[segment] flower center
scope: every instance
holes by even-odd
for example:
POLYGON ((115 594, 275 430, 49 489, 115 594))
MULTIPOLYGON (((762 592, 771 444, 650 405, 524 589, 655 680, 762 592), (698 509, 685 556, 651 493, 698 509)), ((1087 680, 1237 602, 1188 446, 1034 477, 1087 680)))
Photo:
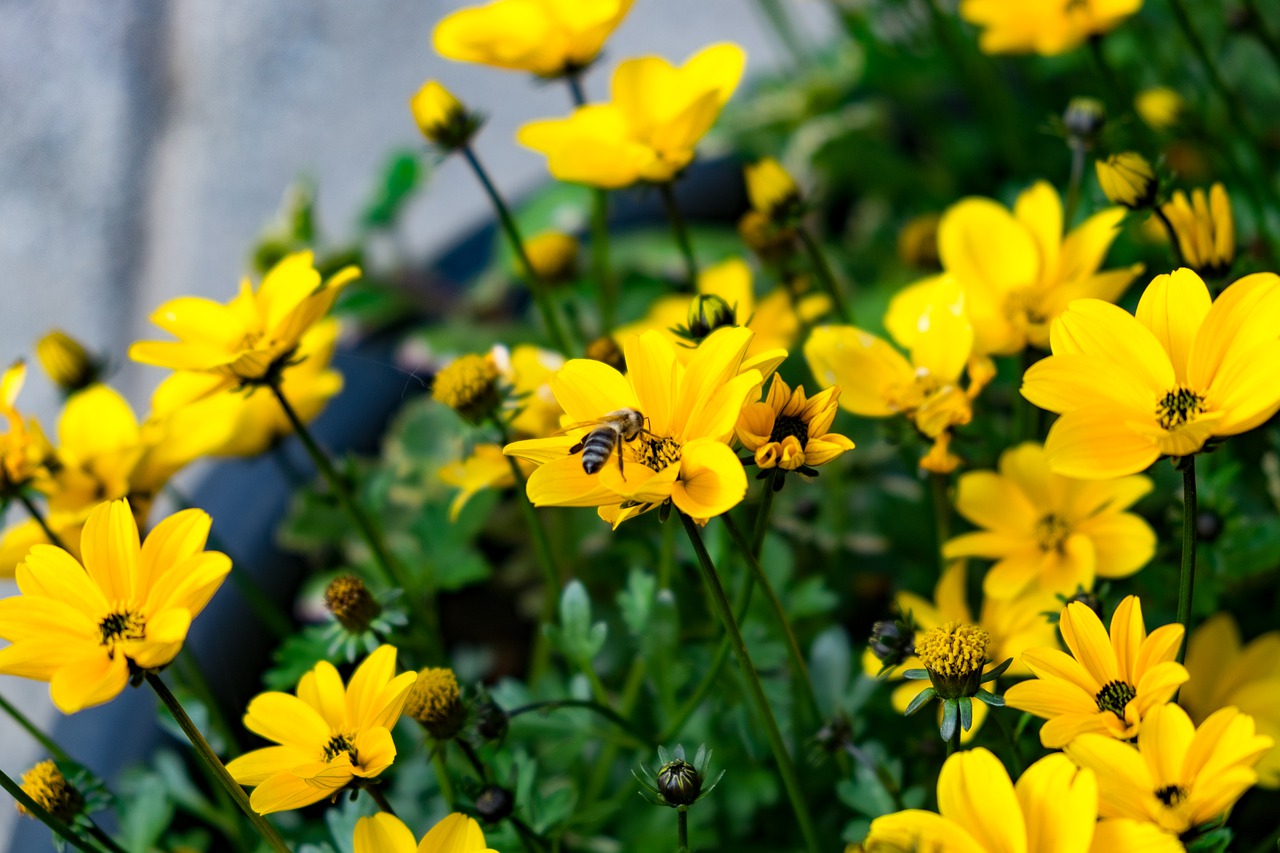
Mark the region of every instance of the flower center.
POLYGON ((1186 789, 1177 785, 1170 785, 1159 789, 1155 793, 1156 798, 1167 807, 1175 807, 1185 800, 1188 794, 1186 789))
POLYGON ((1102 711, 1110 711, 1122 720, 1125 720, 1125 709, 1129 701, 1136 697, 1136 689, 1126 682, 1115 680, 1104 685, 1095 698, 1098 708, 1102 711))
POLYGON ((1172 431, 1194 421, 1198 415, 1205 412, 1204 397, 1187 389, 1180 388, 1167 393, 1157 404, 1155 413, 1160 426, 1167 431, 1172 431))
POLYGON ((113 612, 102 619, 99 624, 100 642, 102 646, 111 646, 123 640, 146 640, 146 623, 144 617, 128 609, 118 612, 113 612))
POLYGON ((987 649, 990 639, 988 632, 977 626, 953 621, 916 635, 915 653, 929 674, 931 683, 940 696, 945 699, 975 695, 980 686, 980 679, 987 656, 987 649))
POLYGON ((659 438, 642 434, 633 442, 629 445, 634 451, 636 460, 656 472, 661 471, 681 458, 681 444, 673 438, 659 438))
POLYGON ((1004 311, 1007 319, 1015 325, 1037 326, 1046 324, 1049 318, 1041 311, 1041 298, 1029 290, 1010 292, 1006 297, 1004 303, 1004 311))
POLYGON ((1071 531, 1070 526, 1064 518, 1054 513, 1049 513, 1044 516, 1036 523, 1035 534, 1040 549, 1045 552, 1057 551, 1061 553, 1065 542, 1071 531))
POLYGON ((809 428, 807 423, 799 417, 788 415, 781 415, 776 418, 770 437, 770 442, 780 442, 789 436, 795 436, 802 448, 807 445, 809 434, 809 428))
POLYGON ((352 740, 343 732, 332 736, 324 749, 323 757, 326 762, 331 762, 343 753, 347 753, 353 765, 358 764, 357 754, 352 740))

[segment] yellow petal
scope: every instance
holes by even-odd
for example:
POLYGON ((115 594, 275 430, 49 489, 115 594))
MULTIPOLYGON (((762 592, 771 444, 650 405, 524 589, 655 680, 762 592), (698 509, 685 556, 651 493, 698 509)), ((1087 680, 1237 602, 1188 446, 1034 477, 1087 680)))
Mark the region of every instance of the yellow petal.
POLYGON ((268 778, 255 788, 250 797, 250 805, 256 813, 264 815, 279 811, 297 809, 321 801, 346 784, 333 782, 322 784, 311 782, 289 772, 282 772, 268 778))
POLYGON ((1113 818, 1099 823, 1096 827, 1090 853, 1113 853, 1113 851, 1126 851, 1126 853, 1185 853, 1185 848, 1176 835, 1153 824, 1131 819, 1113 818))
POLYGON ((1161 455, 1161 451, 1151 438, 1131 429, 1116 410, 1108 406, 1092 406, 1063 413, 1050 429, 1045 445, 1051 468, 1057 474, 1085 479, 1113 478, 1137 473, 1146 469, 1161 455))
POLYGON ((967 830, 987 853, 1027 853, 1027 838, 1023 815, 1008 775, 1000 761, 986 749, 979 748, 952 755, 944 764, 938 783, 938 812, 967 830))
POLYGON ((1147 765, 1148 771, 1157 788, 1190 782, 1189 778, 1184 777, 1182 764, 1195 734, 1195 728, 1183 710, 1174 704, 1155 708, 1144 719, 1139 732, 1138 741, 1139 750, 1147 765))
POLYGON ((345 696, 348 722, 356 726, 363 726, 382 709, 378 705, 380 692, 395 676, 397 650, 395 646, 385 644, 380 646, 359 665, 349 680, 345 696))
POLYGON ((1015 202, 1014 215, 1031 236, 1038 250, 1040 259, 1039 267, 1042 276, 1052 276, 1058 271, 1059 253, 1063 236, 1063 211, 1060 197, 1052 185, 1045 181, 1039 181, 1021 193, 1015 202))
POLYGON ((1129 513, 1109 513, 1078 523, 1077 530, 1091 540, 1096 554, 1098 576, 1108 578, 1127 577, 1149 563, 1155 552, 1156 535, 1148 523, 1139 516, 1129 513))
POLYGON ((1095 299, 1080 299, 1071 303, 1067 311, 1052 324, 1050 336, 1054 355, 1080 355, 1100 359, 1112 365, 1113 372, 1129 372, 1146 387, 1160 395, 1176 385, 1175 374, 1169 356, 1149 328, 1117 306, 1095 299))
POLYGON ((1093 834, 1097 811, 1097 779, 1091 770, 1077 768, 1069 758, 1060 753, 1046 757, 1032 764, 1019 779, 1015 788, 1026 821, 1028 849, 1040 853, 1088 853, 1093 834))
POLYGON ((1165 661, 1148 667, 1142 674, 1136 685, 1139 696, 1130 701, 1125 713, 1131 722, 1136 722, 1138 718, 1144 718, 1148 711, 1170 701, 1180 686, 1188 680, 1188 674, 1182 665, 1172 661, 1165 661))
POLYGON ((266 779, 279 773, 286 772, 295 767, 313 760, 315 753, 309 753, 289 746, 274 746, 255 750, 238 757, 227 763, 227 770, 237 783, 246 786, 256 786, 262 784, 266 779))
POLYGON ((1125 597, 1117 606, 1112 616, 1110 627, 1110 636, 1117 663, 1120 680, 1136 685, 1137 681, 1141 674, 1138 667, 1141 647, 1147 636, 1139 598, 1133 595, 1125 597))
POLYGON ((924 850, 942 853, 987 853, 986 849, 980 844, 958 823, 931 812, 913 809, 901 811, 880 817, 872 821, 867 839, 863 843, 863 850, 924 850))
MULTIPOLYGON (((673 416, 673 427, 689 438, 701 437, 687 432, 687 426, 720 388, 728 383, 739 374, 742 361, 754 334, 742 327, 719 328, 699 344, 688 364, 679 391, 673 416)), ((737 413, 735 411, 727 429, 731 432, 737 413)))
POLYGON ((438 822, 426 835, 418 848, 418 853, 491 853, 487 848, 482 829, 474 819, 461 813, 453 813, 438 822))
POLYGON ((1157 788, 1138 750, 1131 746, 1099 734, 1082 734, 1065 746, 1065 753, 1078 765, 1093 770, 1097 777, 1099 790, 1099 814, 1103 817, 1124 817, 1146 822, 1152 819, 1147 810, 1148 802, 1156 802, 1151 795, 1157 788))
POLYGON ((1178 383, 1186 383, 1188 379, 1188 364, 1194 340, 1210 309, 1212 300, 1207 287, 1195 272, 1182 268, 1169 275, 1156 276, 1145 290, 1136 311, 1137 320, 1151 330, 1170 358, 1178 383))
POLYGON ((696 519, 706 519, 723 514, 743 500, 747 489, 746 474, 737 456, 727 445, 711 440, 696 440, 684 446, 680 463, 680 479, 673 485, 671 497, 677 508, 696 519))
POLYGON ((560 458, 542 465, 529 476, 526 489, 529 500, 536 506, 564 506, 579 507, 598 506, 617 503, 617 496, 600 481, 598 475, 589 475, 583 469, 580 453, 573 456, 560 458))
POLYGON ((957 381, 972 353, 974 336, 973 328, 965 312, 963 295, 957 286, 949 292, 943 290, 937 294, 939 299, 928 306, 918 320, 918 332, 911 350, 911 361, 917 369, 923 368, 933 376, 951 382, 957 381))
POLYGON ((256 734, 279 744, 318 754, 329 740, 330 728, 318 711, 298 697, 279 692, 262 693, 250 701, 244 719, 245 727, 256 734))
POLYGON ((111 601, 130 601, 135 593, 134 586, 140 548, 137 524, 126 500, 118 500, 98 505, 89 515, 86 521, 81 541, 84 566, 92 579, 102 590, 104 596, 111 601))
POLYGON ((1063 610, 1059 625, 1064 641, 1077 661, 1102 685, 1118 679, 1119 671, 1115 653, 1106 630, 1093 610, 1081 602, 1070 602, 1063 610))
POLYGON ((0 650, 0 674, 51 682, 57 672, 65 667, 81 664, 87 661, 104 657, 100 645, 91 639, 74 642, 68 635, 50 632, 41 638, 35 638, 13 643, 0 650))
POLYGON ((1093 274, 1100 268, 1113 241, 1119 233, 1119 227, 1125 216, 1125 209, 1118 207, 1110 207, 1092 215, 1087 220, 1067 234, 1063 242, 1059 275, 1063 281, 1071 281, 1093 274))
POLYGON ((988 471, 966 473, 959 478, 955 503, 958 512, 976 525, 1010 536, 1025 536, 1027 532, 1034 529, 1040 514, 1023 493, 1011 480, 988 471))
POLYGON ((757 397, 763 380, 757 370, 748 370, 736 376, 714 389, 710 397, 692 411, 681 433, 681 440, 688 441, 699 438, 708 438, 727 443, 732 439, 735 426, 747 400, 757 397))
POLYGON ((353 774, 364 778, 375 778, 393 763, 397 753, 394 742, 388 729, 381 727, 362 729, 356 736, 354 745, 360 760, 359 766, 352 769, 353 774))
POLYGON ((1103 682, 1074 658, 1057 649, 1049 648, 1036 648, 1025 651, 1022 656, 1023 662, 1041 679, 1060 679, 1076 686, 1086 697, 1095 697, 1101 689, 1103 682))
POLYGON ((385 813, 380 813, 370 817, 363 817, 357 821, 353 837, 354 853, 415 853, 417 846, 412 832, 395 816, 385 813))
POLYGON ((989 199, 969 198, 958 202, 946 211, 939 225, 938 248, 944 267, 966 290, 973 289, 1003 294, 1032 284, 1038 279, 1040 270, 1040 251, 1031 233, 1004 207, 989 199))
POLYGON ((1097 704, 1076 685, 1060 680, 1029 680, 1012 685, 1006 690, 1005 697, 1008 706, 1048 719, 1066 715, 1091 716, 1098 712, 1097 704))
POLYGON ((1213 427, 1213 435, 1233 435, 1255 428, 1271 418, 1280 406, 1280 341, 1273 338, 1249 350, 1233 347, 1225 355, 1206 396, 1209 406, 1222 410, 1223 416, 1213 427))
POLYGON ((44 597, 64 602, 92 619, 100 619, 107 611, 110 605, 102 590, 76 560, 66 551, 53 545, 37 544, 31 548, 23 563, 17 567, 16 576, 19 588, 25 596, 44 597))
POLYGON ((1111 363, 1101 358, 1076 355, 1053 355, 1034 363, 1024 375, 1021 393, 1026 399, 1041 408, 1054 412, 1062 413, 1091 406, 1105 400, 1119 407, 1144 406, 1153 410, 1156 396, 1139 378, 1130 372, 1113 370, 1111 363))
POLYGON ((211 517, 201 509, 186 509, 178 512, 160 521, 148 534, 141 547, 138 570, 138 587, 140 591, 148 591, 155 580, 175 565, 204 550, 212 522, 211 517))
POLYGON ((1241 278, 1223 291, 1213 303, 1192 346, 1188 374, 1192 388, 1203 389, 1211 386, 1227 354, 1233 350, 1248 351, 1267 341, 1274 340, 1275 330, 1280 323, 1280 277, 1272 273, 1259 273, 1241 278))
POLYGON ((586 359, 574 359, 567 362, 550 380, 551 388, 570 422, 593 421, 610 412, 625 408, 640 409, 639 401, 629 382, 616 369, 597 361, 586 359))
POLYGON ((674 348, 657 332, 647 332, 643 335, 629 337, 623 343, 628 374, 639 409, 649 420, 648 429, 660 436, 672 435, 673 430, 674 398, 677 391, 677 362, 674 348))
POLYGON ((103 652, 60 668, 55 673, 50 683, 50 693, 53 703, 64 713, 69 714, 109 701, 117 696, 128 683, 129 675, 128 663, 124 655, 120 654, 110 657, 103 652))
POLYGON ((889 402, 897 396, 893 389, 910 385, 914 380, 914 372, 909 362, 888 343, 872 334, 850 326, 824 326, 813 330, 804 346, 805 356, 815 377, 823 388, 838 384, 843 388, 839 403, 847 411, 868 417, 887 417, 899 411, 889 402))

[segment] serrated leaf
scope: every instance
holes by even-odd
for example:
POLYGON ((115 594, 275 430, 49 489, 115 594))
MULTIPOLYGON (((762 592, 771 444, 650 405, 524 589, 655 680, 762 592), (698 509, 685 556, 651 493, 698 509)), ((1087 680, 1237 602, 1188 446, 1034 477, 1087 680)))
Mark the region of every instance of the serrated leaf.
POLYGON ((618 594, 617 600, 624 621, 633 637, 642 637, 645 633, 654 608, 657 583, 655 575, 639 569, 632 569, 628 576, 627 587, 618 594))

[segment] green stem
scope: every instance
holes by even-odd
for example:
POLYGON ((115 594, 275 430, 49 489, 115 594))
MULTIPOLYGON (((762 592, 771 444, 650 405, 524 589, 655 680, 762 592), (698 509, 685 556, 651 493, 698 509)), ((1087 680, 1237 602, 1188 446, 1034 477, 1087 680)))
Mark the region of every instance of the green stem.
POLYGON ((64 550, 68 550, 62 539, 52 529, 43 515, 25 492, 19 491, 18 498, 30 516, 35 520, 50 543, 64 550))
POLYGON ((91 823, 89 829, 89 834, 111 853, 128 853, 118 843, 95 823, 91 823))
POLYGON ((790 665, 801 688, 800 692, 814 721, 821 720, 821 714, 806 662, 784 606, 764 571, 756 554, 752 552, 751 545, 728 513, 721 516, 733 539, 745 558, 755 580, 765 594, 776 621, 784 636, 790 665))
MULTIPOLYGON (((416 590, 410 578, 389 550, 377 525, 360 504, 344 479, 338 472, 287 399, 278 384, 268 384, 271 390, 317 468, 328 483, 346 512, 353 520, 388 582, 410 594, 416 590)), ((443 658, 443 644, 433 595, 424 591, 420 615, 425 625, 432 654, 438 658, 443 658)))
POLYGON ((505 202, 470 146, 465 146, 459 149, 482 185, 494 208, 506 237, 515 253, 525 278, 554 346, 565 355, 570 355, 572 350, 558 319, 546 288, 537 273, 527 254, 524 242, 514 218, 505 202))
MULTIPOLYGON (((1182 555, 1177 608, 1177 621, 1184 626, 1186 638, 1190 638, 1191 628, 1193 591, 1196 560, 1197 534, 1196 528, 1197 518, 1197 488, 1195 470, 1195 455, 1181 457, 1181 466, 1184 490, 1183 503, 1182 555)), ((1178 662, 1182 663, 1185 657, 1186 645, 1184 640, 1177 657, 1178 662)))
POLYGON ((456 806, 456 798, 445 760, 445 753, 448 742, 437 742, 433 751, 432 759, 441 793, 450 809, 453 810, 456 806))
POLYGON ((1085 149, 1079 145, 1072 145, 1071 150, 1071 168, 1064 213, 1064 223, 1067 230, 1071 229, 1080 202, 1085 160, 1085 149))
POLYGON ((959 748, 961 735, 960 727, 957 723, 955 730, 946 742, 946 755, 949 757, 955 753, 959 748))
POLYGON ((394 817, 396 813, 394 809, 386 798, 381 790, 380 785, 375 782, 364 785, 363 789, 365 790, 381 811, 394 817))
MULTIPOLYGON (((534 542, 536 558, 543 572, 544 592, 541 616, 541 624, 549 624, 553 621, 561 588, 561 580, 558 574, 546 530, 538 513, 526 494, 526 481, 515 457, 507 456, 518 495, 517 499, 534 542)), ((529 684, 535 683, 546 670, 550 659, 550 648, 542 633, 538 632, 531 658, 529 684)), ((508 443, 504 434, 503 444, 508 443)))
POLYGON ((941 569, 945 572, 946 560, 942 555, 943 547, 950 537, 950 518, 951 506, 948 494, 949 476, 941 473, 930 473, 929 478, 934 514, 939 564, 941 569))
POLYGON ((482 782, 488 782, 489 775, 487 769, 474 749, 468 741, 461 737, 456 737, 453 742, 455 743, 474 769, 482 782))
POLYGON ((726 630, 732 639, 733 648, 759 714, 764 724, 772 752, 806 846, 810 853, 819 853, 820 844, 812 823, 804 793, 801 789, 794 765, 786 747, 755 667, 738 626, 723 587, 693 519, 680 511, 680 518, 697 556, 700 569, 713 601, 726 630))
POLYGON ((802 225, 796 229, 819 281, 832 300, 836 312, 843 322, 853 324, 854 317, 847 304, 840 284, 827 260, 823 251, 808 229, 802 225))
POLYGON ((34 724, 15 706, 2 696, 0 696, 0 708, 16 723, 27 732, 57 761, 71 761, 70 756, 54 741, 34 724))
POLYGON ((698 277, 698 266, 685 220, 679 208, 675 194, 673 181, 667 181, 658 185, 659 190, 667 216, 670 222, 675 240, 684 259, 689 286, 696 289, 698 277))
POLYGON ((780 480, 785 477, 785 471, 775 468, 774 472, 765 482, 765 486, 757 512, 751 543, 750 553, 754 558, 758 559, 762 552, 763 544, 769 525, 769 518, 780 480))
POLYGON ((32 815, 75 847, 88 853, 100 853, 97 849, 84 840, 64 822, 55 817, 34 800, 11 778, 0 769, 0 786, 7 792, 32 815))
POLYGON ((154 672, 147 672, 144 677, 187 736, 199 757, 215 776, 223 788, 232 798, 270 847, 280 853, 289 853, 287 846, 266 818, 254 811, 244 790, 231 776, 176 698, 160 678, 154 672))
POLYGON ((1153 212, 1163 225, 1168 235, 1172 252, 1174 259, 1174 269, 1184 266, 1184 258, 1181 250, 1180 239, 1172 223, 1163 211, 1160 205, 1156 204, 1152 209, 1153 212))
POLYGON ((601 335, 609 335, 615 326, 618 297, 618 284, 610 266, 609 233, 608 221, 609 207, 609 194, 605 189, 595 188, 593 194, 591 233, 592 274, 599 293, 601 316, 601 335))
POLYGON ((677 810, 677 853, 689 853, 688 838, 688 815, 687 808, 680 806, 677 810))

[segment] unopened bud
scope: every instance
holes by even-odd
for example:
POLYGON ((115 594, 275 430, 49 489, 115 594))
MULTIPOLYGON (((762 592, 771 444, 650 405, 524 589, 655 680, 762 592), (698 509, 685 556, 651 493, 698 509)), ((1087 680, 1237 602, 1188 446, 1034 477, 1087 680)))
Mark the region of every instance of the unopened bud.
POLYGON ((1103 192, 1111 202, 1133 210, 1145 209, 1154 203, 1158 190, 1158 183, 1154 170, 1146 159, 1136 152, 1126 152, 1109 156, 1105 161, 1096 161, 1096 173, 1103 192))

